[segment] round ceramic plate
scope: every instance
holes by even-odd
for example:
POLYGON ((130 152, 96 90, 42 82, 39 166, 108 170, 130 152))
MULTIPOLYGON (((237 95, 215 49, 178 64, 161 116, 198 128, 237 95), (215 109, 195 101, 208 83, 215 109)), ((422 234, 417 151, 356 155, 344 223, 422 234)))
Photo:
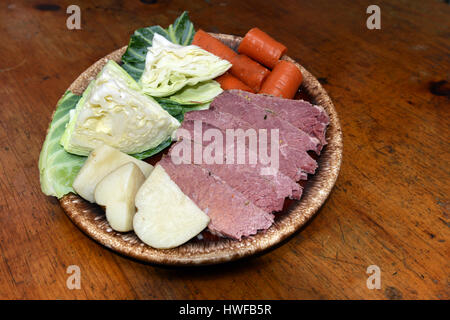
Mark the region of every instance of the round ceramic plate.
MULTIPOLYGON (((330 118, 330 123, 326 135, 328 143, 324 148, 318 160, 319 165, 315 175, 311 176, 304 191, 301 200, 292 202, 284 212, 277 215, 275 222, 269 229, 238 241, 227 239, 201 240, 195 239, 177 248, 165 250, 154 249, 141 242, 133 232, 124 233, 116 232, 111 229, 101 208, 84 200, 75 194, 69 194, 60 199, 60 204, 68 216, 78 228, 95 240, 105 246, 121 254, 146 262, 169 265, 201 265, 221 263, 238 259, 259 253, 272 247, 298 230, 314 215, 325 201, 333 188, 339 172, 343 149, 341 128, 336 111, 330 98, 317 79, 304 68, 298 64, 304 77, 301 90, 310 97, 312 102, 321 106, 326 110, 330 118)), ((68 89, 77 94, 81 94, 110 58, 118 63, 126 49, 126 46, 113 52, 95 63, 79 76, 68 89)), ((220 34, 212 34, 235 50, 242 38, 235 36, 220 34)), ((283 59, 294 61, 285 55, 283 59)))

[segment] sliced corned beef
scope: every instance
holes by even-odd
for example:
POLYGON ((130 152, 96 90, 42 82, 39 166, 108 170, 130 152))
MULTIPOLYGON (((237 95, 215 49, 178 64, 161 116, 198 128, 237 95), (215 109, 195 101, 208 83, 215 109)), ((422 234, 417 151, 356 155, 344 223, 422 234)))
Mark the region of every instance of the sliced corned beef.
MULTIPOLYGON (((291 126, 287 130, 279 129, 279 170, 286 175, 295 181, 307 179, 307 173, 314 173, 317 166, 316 161, 309 156, 306 151, 307 148, 303 146, 302 141, 306 139, 307 143, 311 141, 310 137, 298 129, 283 120, 284 124, 278 124, 291 126), (301 134, 299 138, 296 131, 301 134), (303 139, 303 140, 294 140, 296 139, 303 139), (290 145, 287 141, 291 141, 290 145), (295 144, 297 148, 293 148, 295 144)), ((251 129, 255 129, 257 133, 259 129, 273 129, 260 125, 260 127, 253 125, 233 114, 215 109, 190 112, 185 115, 185 121, 194 120, 200 120, 204 123, 210 124, 222 130, 224 133, 226 129, 235 129, 239 128, 244 130, 251 129)), ((271 150, 271 143, 270 134, 268 131, 268 143, 267 150, 271 150)), ((274 127, 281 119, 278 118, 270 122, 274 127)), ((258 112, 261 109, 255 106, 258 112)), ((235 110, 238 108, 232 107, 231 109, 235 110)), ((314 147, 311 143, 308 147, 314 147)), ((319 141, 314 138, 317 142, 319 141)))
POLYGON ((243 237, 256 234, 258 230, 263 230, 268 228, 272 225, 274 218, 273 214, 267 212, 257 207, 241 193, 231 187, 218 177, 199 165, 191 164, 173 164, 172 157, 164 156, 159 163, 164 168, 171 178, 187 196, 195 202, 199 208, 207 214, 211 220, 208 226, 209 230, 213 233, 239 240, 243 237))
MULTIPOLYGON (((262 175, 261 170, 264 166, 257 162, 256 164, 248 164, 226 163, 226 156, 227 152, 225 143, 220 143, 214 148, 213 159, 207 159, 203 158, 200 165, 224 181, 233 188, 241 193, 257 206, 267 212, 281 211, 286 197, 298 199, 301 195, 302 189, 299 185, 279 171, 274 175, 262 175)), ((182 150, 193 155, 194 151, 194 142, 185 138, 180 141, 170 150, 182 150)), ((208 146, 213 146, 215 142, 198 141, 202 146, 202 153, 207 150, 208 146)), ((193 133, 193 121, 185 122, 184 128, 193 133)), ((203 132, 214 127, 204 124, 202 127, 203 132)), ((194 163, 194 157, 187 158, 188 163, 194 163)), ((182 153, 176 153, 175 156, 182 157, 182 153)), ((246 148, 246 156, 248 160, 248 150, 246 148)))
POLYGON ((285 120, 279 117, 269 109, 262 108, 251 102, 243 96, 235 94, 229 91, 225 91, 216 97, 211 104, 211 109, 223 112, 229 113, 247 122, 255 129, 278 129, 280 133, 280 138, 282 144, 286 144, 289 149, 297 150, 306 152, 311 150, 319 154, 321 146, 319 139, 310 136, 306 133, 285 120))
POLYGON ((230 90, 229 92, 235 95, 239 95, 245 97, 250 101, 262 108, 273 111, 278 116, 294 125, 310 135, 318 138, 323 146, 327 143, 325 137, 327 125, 329 124, 329 118, 326 112, 322 107, 315 105, 303 100, 295 100, 259 94, 255 94, 239 90, 230 90))
MULTIPOLYGON (((295 180, 284 173, 287 169, 287 164, 292 164, 293 162, 286 161, 281 161, 279 170, 274 175, 268 175, 273 183, 275 183, 277 187, 277 195, 286 197, 285 194, 289 194, 289 189, 292 190, 292 195, 287 196, 294 199, 300 199, 302 192, 302 187, 294 181, 295 180)), ((269 168, 267 164, 263 164, 259 161, 257 154, 256 154, 246 146, 243 154, 248 163, 250 158, 256 158, 257 160, 255 166, 250 166, 256 171, 261 174, 265 168, 269 168)), ((188 130, 191 140, 194 136, 194 131, 195 121, 202 121, 200 120, 190 120, 188 119, 184 120, 180 129, 188 130)), ((205 137, 205 132, 209 129, 216 129, 221 130, 222 136, 226 136, 226 129, 219 128, 207 122, 201 122, 202 133, 202 137, 205 137)), ((234 156, 228 163, 232 162, 237 163, 237 156, 238 151, 237 148, 238 144, 236 143, 231 147, 235 147, 232 153, 234 156)), ((226 140, 223 144, 225 161, 227 164, 227 151, 226 140)), ((294 176, 298 171, 294 165, 290 165, 295 169, 291 171, 294 176)), ((203 146, 207 145, 211 142, 202 142, 203 146)), ((224 115, 232 117, 229 113, 224 115)), ((228 117, 224 117, 220 119, 225 119, 228 117)), ((306 175, 303 180, 306 180, 306 175)), ((195 112, 191 112, 192 115, 195 112)), ((205 115, 207 113, 201 113, 205 115)))

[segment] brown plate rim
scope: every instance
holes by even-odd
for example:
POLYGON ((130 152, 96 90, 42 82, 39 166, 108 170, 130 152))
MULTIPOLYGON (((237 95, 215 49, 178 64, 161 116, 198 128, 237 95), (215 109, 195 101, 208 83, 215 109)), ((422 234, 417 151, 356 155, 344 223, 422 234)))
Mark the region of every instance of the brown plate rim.
MULTIPOLYGON (((123 255, 145 262, 157 264, 186 266, 191 265, 205 265, 222 263, 261 253, 273 247, 300 229, 307 221, 311 219, 327 199, 337 179, 342 161, 343 145, 341 128, 338 116, 330 97, 316 78, 302 66, 288 56, 281 58, 294 62, 301 70, 304 78, 301 89, 313 98, 315 103, 325 108, 330 118, 330 124, 327 131, 328 144, 324 149, 319 159, 319 167, 306 188, 302 199, 296 202, 267 230, 239 241, 224 239, 217 241, 192 241, 174 249, 162 250, 154 249, 141 242, 133 232, 125 233, 116 232, 111 229, 99 207, 89 203, 73 193, 63 196, 60 200, 60 204, 71 221, 88 236, 106 247, 123 255)), ((126 45, 99 60, 82 73, 67 89, 80 95, 109 59, 119 61, 126 48, 126 45)), ((236 47, 242 38, 237 36, 211 33, 216 37, 232 47, 236 47)))

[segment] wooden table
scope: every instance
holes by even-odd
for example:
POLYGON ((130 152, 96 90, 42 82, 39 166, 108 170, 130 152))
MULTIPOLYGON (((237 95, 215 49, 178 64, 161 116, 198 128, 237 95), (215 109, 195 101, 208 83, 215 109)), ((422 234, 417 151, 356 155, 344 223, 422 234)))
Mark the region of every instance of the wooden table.
POLYGON ((368 1, 294 1, 290 0, 262 1, 256 0, 186 1, 80 1, 82 30, 68 30, 66 9, 73 1, 11 1, 0 4, 0 214, 0 298, 13 299, 156 299, 450 299, 449 256, 449 185, 450 37, 449 28, 450 6, 443 1, 376 1, 381 9, 381 30, 368 30, 366 25, 368 1), (332 98, 339 113, 344 135, 344 159, 338 181, 328 200, 313 220, 289 241, 261 256, 218 266, 195 268, 170 268, 147 265, 122 257, 94 242, 77 229, 66 216, 56 200, 41 194, 37 166, 39 153, 51 115, 58 99, 74 79, 91 64, 108 53, 128 43, 129 36, 136 28, 157 24, 168 26, 184 9, 189 10, 196 27, 209 31, 242 35, 253 26, 258 26, 289 46, 289 54, 319 78, 332 98), (66 285, 67 267, 75 264, 81 269, 81 290, 69 290, 66 285), (367 289, 367 269, 371 264, 381 268, 381 289, 367 289))

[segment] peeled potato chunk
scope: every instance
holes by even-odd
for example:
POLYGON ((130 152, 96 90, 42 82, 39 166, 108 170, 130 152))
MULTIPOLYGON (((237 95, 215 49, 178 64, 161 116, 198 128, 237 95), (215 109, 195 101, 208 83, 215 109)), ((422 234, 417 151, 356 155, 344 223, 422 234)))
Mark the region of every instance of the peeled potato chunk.
POLYGON ((145 176, 148 177, 153 169, 153 166, 143 161, 137 159, 122 152, 107 145, 103 145, 93 150, 89 155, 87 159, 74 181, 73 188, 81 197, 91 202, 95 202, 94 191, 98 183, 107 175, 119 167, 129 162, 136 164, 145 176))
POLYGON ((95 202, 100 205, 106 207, 106 218, 112 229, 121 232, 125 232, 133 230, 133 218, 135 214, 135 197, 137 192, 145 180, 145 176, 136 164, 129 162, 110 173, 100 181, 95 189, 95 202))
POLYGON ((135 204, 138 210, 134 217, 133 222, 134 231, 141 240, 148 245, 154 248, 165 249, 176 247, 186 242, 201 232, 208 224, 210 219, 190 198, 185 195, 160 165, 156 165, 154 170, 141 187, 136 195, 135 204))

